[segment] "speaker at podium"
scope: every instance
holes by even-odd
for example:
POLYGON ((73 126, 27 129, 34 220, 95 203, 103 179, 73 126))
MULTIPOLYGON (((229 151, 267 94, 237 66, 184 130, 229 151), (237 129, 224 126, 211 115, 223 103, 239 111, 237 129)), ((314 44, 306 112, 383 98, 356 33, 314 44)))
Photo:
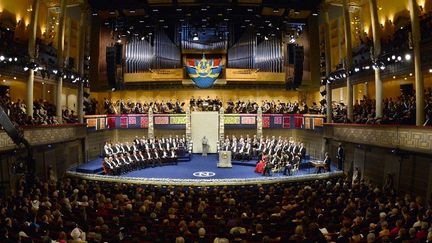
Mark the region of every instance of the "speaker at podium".
POLYGON ((218 167, 223 168, 232 168, 231 157, 231 151, 220 151, 219 154, 219 163, 217 165, 218 167))

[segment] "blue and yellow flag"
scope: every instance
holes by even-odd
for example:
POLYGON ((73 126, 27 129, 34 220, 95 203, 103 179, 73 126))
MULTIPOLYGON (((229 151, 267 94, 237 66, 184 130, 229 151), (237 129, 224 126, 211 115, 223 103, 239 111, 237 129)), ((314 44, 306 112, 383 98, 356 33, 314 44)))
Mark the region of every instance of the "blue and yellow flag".
POLYGON ((200 88, 208 88, 212 86, 215 82, 219 76, 222 70, 222 65, 219 64, 219 60, 213 60, 215 59, 207 60, 203 54, 202 60, 194 59, 192 65, 186 65, 186 70, 189 76, 192 80, 194 84, 200 88))

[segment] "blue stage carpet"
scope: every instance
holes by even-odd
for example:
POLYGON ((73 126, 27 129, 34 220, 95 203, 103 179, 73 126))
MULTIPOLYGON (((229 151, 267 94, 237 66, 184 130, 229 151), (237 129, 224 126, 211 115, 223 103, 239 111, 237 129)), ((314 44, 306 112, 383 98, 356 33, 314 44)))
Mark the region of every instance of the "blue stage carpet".
MULTIPOLYGON (((191 161, 185 162, 179 162, 178 165, 165 165, 161 167, 150 168, 129 172, 122 175, 124 177, 147 178, 159 178, 182 179, 224 179, 247 178, 258 178, 263 177, 262 175, 254 172, 255 167, 249 165, 257 163, 254 161, 244 162, 244 165, 240 164, 243 162, 236 161, 231 168, 217 168, 218 158, 217 154, 211 154, 206 157, 204 157, 198 154, 193 154, 191 161), (207 174, 198 172, 213 172, 207 174)), ((91 173, 99 173, 101 166, 101 158, 81 165, 76 168, 76 172, 91 173)), ((302 168, 294 175, 301 175, 314 174, 316 170, 315 168, 302 168)), ((283 177, 282 173, 272 175, 272 177, 283 177)), ((332 171, 337 170, 332 166, 332 171)))

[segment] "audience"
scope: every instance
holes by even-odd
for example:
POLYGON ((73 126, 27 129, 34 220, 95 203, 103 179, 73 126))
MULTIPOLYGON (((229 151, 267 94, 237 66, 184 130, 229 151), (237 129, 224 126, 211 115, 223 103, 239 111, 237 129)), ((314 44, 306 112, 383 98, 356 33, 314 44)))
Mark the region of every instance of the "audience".
MULTIPOLYGON (((54 125, 59 123, 56 117, 56 109, 55 105, 41 99, 39 100, 35 100, 33 104, 33 117, 27 116, 26 111, 27 108, 25 103, 23 100, 19 99, 15 102, 12 101, 10 97, 9 90, 6 90, 4 94, 0 96, 0 105, 4 110, 14 124, 18 126, 29 125, 54 125)), ((62 118, 65 123, 74 123, 78 122, 76 116, 72 110, 66 109, 62 111, 62 118)))
POLYGON ((18 180, 16 189, 11 191, 9 196, 0 198, 0 242, 49 242, 53 240, 61 242, 117 242, 121 241, 132 242, 325 242, 424 242, 431 239, 432 210, 418 197, 394 195, 363 179, 353 183, 347 178, 340 178, 279 184, 201 187, 182 187, 122 184, 94 181, 89 181, 66 177, 58 181, 53 180, 43 181, 37 179, 33 184, 26 184, 24 179, 18 180))
POLYGON ((189 151, 191 145, 187 141, 185 135, 181 138, 178 136, 174 137, 170 136, 166 138, 164 137, 151 139, 143 137, 141 139, 136 137, 130 146, 128 142, 124 143, 114 143, 112 144, 108 142, 104 145, 104 157, 102 164, 105 174, 117 175, 138 169, 141 169, 149 167, 161 166, 165 164, 177 164, 178 153, 184 154, 189 151))
MULTIPOLYGON (((415 115, 416 111, 415 96, 415 92, 411 93, 401 93, 401 95, 395 99, 391 98, 387 98, 383 100, 383 114, 382 118, 375 118, 376 115, 375 110, 375 101, 366 97, 356 103, 353 108, 354 121, 347 120, 347 115, 346 106, 343 104, 335 104, 333 107, 333 121, 337 123, 349 123, 372 124, 392 124, 411 125, 415 125, 415 115)), ((426 121, 424 125, 432 125, 432 120, 430 119, 432 116, 432 88, 428 87, 425 91, 425 107, 426 121)))

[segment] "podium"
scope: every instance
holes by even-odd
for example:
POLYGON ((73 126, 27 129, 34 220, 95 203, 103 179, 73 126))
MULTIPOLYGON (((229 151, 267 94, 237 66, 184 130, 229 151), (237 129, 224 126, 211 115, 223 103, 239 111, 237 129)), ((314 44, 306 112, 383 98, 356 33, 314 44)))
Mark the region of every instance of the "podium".
POLYGON ((231 159, 231 151, 220 151, 219 154, 219 164, 218 162, 217 167, 224 168, 232 168, 231 159))

